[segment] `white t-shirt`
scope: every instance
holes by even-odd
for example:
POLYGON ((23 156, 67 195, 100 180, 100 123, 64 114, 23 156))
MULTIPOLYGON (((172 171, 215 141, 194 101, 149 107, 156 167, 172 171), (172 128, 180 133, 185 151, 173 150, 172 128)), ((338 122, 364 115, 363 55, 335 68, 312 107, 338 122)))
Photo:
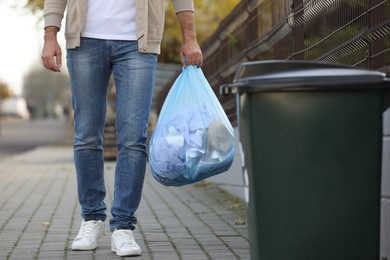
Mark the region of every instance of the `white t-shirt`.
POLYGON ((80 36, 84 37, 111 40, 137 40, 135 18, 135 0, 112 0, 114 1, 106 0, 88 0, 88 7, 85 27, 80 36))

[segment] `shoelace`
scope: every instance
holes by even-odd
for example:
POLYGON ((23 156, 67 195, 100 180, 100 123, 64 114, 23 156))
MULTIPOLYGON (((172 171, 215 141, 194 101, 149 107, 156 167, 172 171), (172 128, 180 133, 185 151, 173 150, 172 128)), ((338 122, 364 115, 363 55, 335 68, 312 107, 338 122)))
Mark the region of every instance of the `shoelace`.
POLYGON ((96 225, 96 221, 87 221, 83 223, 81 227, 80 232, 78 235, 78 237, 82 238, 86 238, 87 239, 91 238, 96 225))
POLYGON ((133 235, 131 231, 125 230, 118 230, 116 234, 119 242, 123 244, 127 244, 134 245, 135 243, 133 235))

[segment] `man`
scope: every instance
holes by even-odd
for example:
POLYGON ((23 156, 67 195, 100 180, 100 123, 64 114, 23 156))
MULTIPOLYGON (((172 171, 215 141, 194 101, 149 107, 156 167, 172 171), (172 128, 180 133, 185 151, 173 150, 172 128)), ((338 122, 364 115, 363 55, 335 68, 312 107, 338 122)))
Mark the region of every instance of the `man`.
MULTIPOLYGON (((44 8, 45 34, 42 55, 43 66, 51 71, 59 72, 62 64, 61 49, 57 41, 57 34, 60 29, 65 9, 67 8, 65 31, 68 67, 70 79, 74 112, 74 156, 77 175, 78 193, 81 208, 82 222, 79 232, 71 246, 72 250, 94 250, 97 246, 97 240, 103 235, 106 217, 105 190, 103 167, 102 136, 105 121, 107 88, 111 74, 114 75, 116 90, 116 114, 118 145, 118 154, 115 172, 114 198, 111 210, 110 229, 112 233, 111 240, 111 248, 119 256, 141 255, 142 251, 133 238, 136 221, 134 214, 139 205, 144 180, 146 161, 146 133, 152 97, 155 71, 163 30, 165 9, 163 0, 118 0, 114 1, 96 0, 46 0, 44 8)), ((183 66, 192 65, 201 66, 203 61, 201 51, 196 39, 193 10, 193 0, 172 0, 182 31, 182 46, 180 57, 183 66)))

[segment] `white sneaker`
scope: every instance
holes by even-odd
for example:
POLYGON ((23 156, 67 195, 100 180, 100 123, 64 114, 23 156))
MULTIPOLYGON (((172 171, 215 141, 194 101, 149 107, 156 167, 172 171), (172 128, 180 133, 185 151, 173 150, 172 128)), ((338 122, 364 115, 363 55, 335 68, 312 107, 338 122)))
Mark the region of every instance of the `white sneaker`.
POLYGON ((83 220, 79 231, 78 234, 74 240, 71 247, 72 250, 93 250, 97 248, 97 240, 102 237, 105 231, 105 225, 103 221, 99 220, 97 221, 93 220, 89 221, 85 221, 83 220))
POLYGON ((116 254, 119 256, 138 256, 142 254, 142 250, 135 241, 134 236, 132 230, 117 230, 113 232, 111 240, 111 247, 112 251, 117 253, 116 254))

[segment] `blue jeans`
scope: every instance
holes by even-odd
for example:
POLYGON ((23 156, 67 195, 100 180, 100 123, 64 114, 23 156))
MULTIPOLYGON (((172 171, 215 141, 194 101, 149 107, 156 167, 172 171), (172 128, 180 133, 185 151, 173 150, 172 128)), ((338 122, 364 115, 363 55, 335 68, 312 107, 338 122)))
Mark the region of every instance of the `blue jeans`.
POLYGON ((67 50, 67 63, 69 72, 74 112, 74 156, 77 178, 79 202, 81 206, 81 214, 84 219, 106 220, 106 205, 104 201, 106 193, 104 177, 103 134, 106 112, 106 99, 110 76, 114 75, 116 91, 116 120, 118 153, 115 172, 114 199, 112 204, 110 226, 111 232, 117 228, 127 228, 133 230, 137 220, 134 214, 140 203, 143 186, 147 156, 146 143, 146 135, 153 91, 155 70, 157 62, 157 54, 143 54, 138 52, 138 45, 136 41, 118 41, 82 38, 81 47, 67 50))

